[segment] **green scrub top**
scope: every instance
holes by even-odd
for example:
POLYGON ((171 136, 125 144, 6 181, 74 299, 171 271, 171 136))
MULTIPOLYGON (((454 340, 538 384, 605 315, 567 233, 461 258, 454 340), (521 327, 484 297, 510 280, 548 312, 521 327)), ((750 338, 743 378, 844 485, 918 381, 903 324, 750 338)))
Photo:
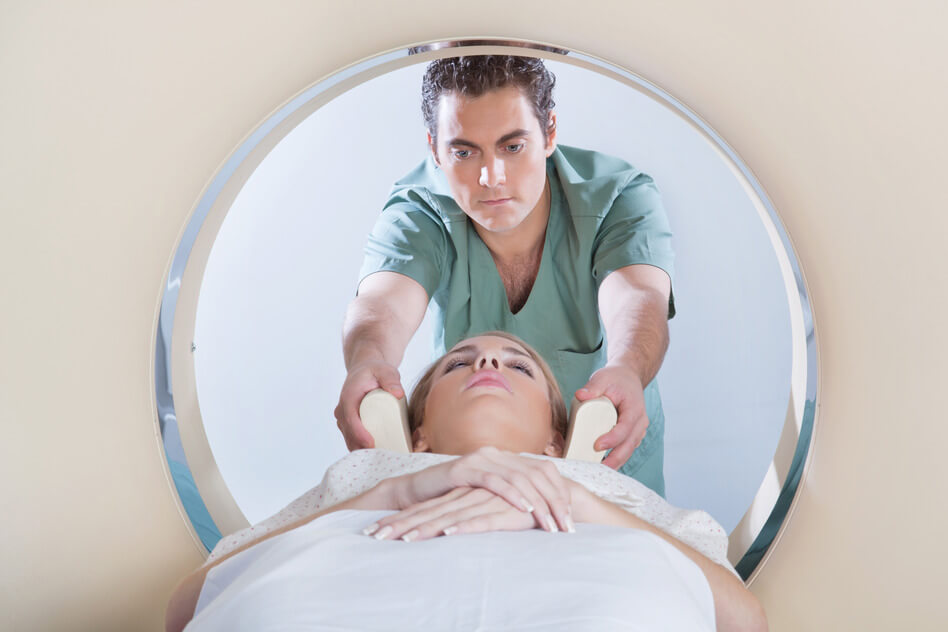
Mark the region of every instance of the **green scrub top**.
MULTIPOLYGON (((576 390, 584 386, 593 372, 605 364, 607 347, 597 304, 598 285, 610 273, 629 264, 651 264, 673 275, 671 233, 658 190, 650 177, 621 160, 601 153, 559 145, 546 162, 551 194, 551 210, 538 274, 526 304, 515 314, 510 311, 504 286, 489 250, 453 198, 445 178, 430 157, 396 184, 367 242, 360 279, 380 270, 399 272, 419 282, 427 292, 436 323, 432 357, 437 358, 462 339, 495 329, 515 334, 533 346, 548 362, 569 405, 576 390)), ((646 409, 650 422, 644 441, 621 469, 663 495, 665 486, 662 471, 664 420, 657 383, 653 380, 645 389, 646 409)), ((669 318, 674 315, 674 301, 669 299, 669 318)))

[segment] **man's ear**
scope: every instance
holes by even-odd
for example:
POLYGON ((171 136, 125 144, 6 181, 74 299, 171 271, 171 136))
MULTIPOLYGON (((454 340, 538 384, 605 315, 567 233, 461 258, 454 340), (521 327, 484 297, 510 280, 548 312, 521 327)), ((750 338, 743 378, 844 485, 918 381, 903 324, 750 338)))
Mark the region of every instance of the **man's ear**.
POLYGON ((435 143, 430 133, 431 132, 426 132, 426 138, 428 146, 432 154, 433 159, 436 165, 440 166, 440 164, 435 143))
POLYGON ((413 433, 412 438, 412 452, 430 452, 431 450, 429 446, 422 427, 418 427, 413 433))
POLYGON ((543 452, 544 455, 554 457, 562 457, 565 449, 565 440, 561 433, 555 430, 552 434, 551 438, 543 452))
POLYGON ((546 131, 546 139, 545 154, 548 158, 552 154, 556 147, 556 113, 551 111, 550 116, 550 121, 546 131))

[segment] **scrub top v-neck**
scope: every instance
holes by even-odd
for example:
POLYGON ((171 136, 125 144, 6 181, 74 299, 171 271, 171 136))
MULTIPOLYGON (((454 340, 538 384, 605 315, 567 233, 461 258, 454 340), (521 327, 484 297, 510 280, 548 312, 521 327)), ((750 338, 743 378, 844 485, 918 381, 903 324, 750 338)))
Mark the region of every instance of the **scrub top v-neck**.
MULTIPOLYGON (((576 390, 584 386, 592 372, 604 365, 607 349, 597 301, 599 283, 611 272, 626 265, 643 263, 660 267, 672 276, 671 234, 658 192, 651 178, 618 159, 598 153, 559 145, 546 163, 551 196, 550 212, 538 274, 526 302, 515 315, 510 309, 506 290, 490 252, 454 199, 443 175, 430 158, 396 184, 368 240, 360 279, 382 270, 398 272, 418 281, 428 293, 436 322, 432 353, 433 360, 464 338, 492 330, 503 330, 525 339, 547 360, 569 405, 576 390)), ((649 428, 644 441, 621 470, 633 476, 656 451, 661 455, 664 420, 656 381, 651 382, 645 391, 649 428)), ((641 481, 662 494, 661 461, 651 466, 653 480, 641 481)), ((669 316, 675 312, 670 300, 669 316)))
MULTIPOLYGON (((472 282, 471 291, 472 297, 484 297, 491 302, 484 305, 482 310, 486 313, 502 314, 503 323, 536 323, 543 315, 543 306, 549 304, 546 293, 550 246, 550 224, 554 223, 553 210, 557 203, 554 198, 557 187, 551 186, 551 211, 544 237, 540 263, 537 270, 537 274, 526 300, 515 313, 510 308, 510 300, 495 261, 488 247, 474 230, 470 230, 468 234, 469 251, 471 255, 472 282), (498 297, 502 297, 503 301, 495 301, 498 297)), ((505 325, 494 329, 510 331, 505 325)))

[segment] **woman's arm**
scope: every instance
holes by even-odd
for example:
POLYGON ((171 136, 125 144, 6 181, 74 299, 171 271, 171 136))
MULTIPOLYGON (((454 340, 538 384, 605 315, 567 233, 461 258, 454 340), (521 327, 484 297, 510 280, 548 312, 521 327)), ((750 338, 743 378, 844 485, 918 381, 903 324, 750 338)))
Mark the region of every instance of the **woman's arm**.
MULTIPOLYGON (((522 512, 505 500, 485 489, 460 488, 438 497, 406 508, 379 521, 371 531, 376 537, 414 541, 445 535, 476 533, 503 530, 523 530, 535 528, 535 517, 522 512)), ((758 600, 733 573, 676 538, 613 503, 600 498, 581 485, 563 477, 567 487, 573 512, 572 517, 576 522, 602 524, 645 530, 658 536, 671 544, 696 564, 705 576, 711 589, 715 607, 716 627, 723 632, 738 631, 758 632, 768 630, 766 616, 758 600)), ((572 520, 567 519, 567 531, 572 531, 572 520)))
POLYGON ((253 546, 271 538, 306 524, 319 517, 338 510, 349 509, 377 510, 384 509, 399 509, 395 479, 387 479, 360 495, 311 515, 266 534, 239 547, 210 564, 200 567, 182 580, 173 593, 166 611, 166 632, 180 632, 193 617, 196 605, 207 574, 210 570, 224 561, 253 546))
POLYGON ((711 588, 715 609, 716 626, 719 631, 766 631, 768 626, 764 610, 757 599, 734 574, 676 538, 618 506, 597 496, 578 483, 570 481, 571 495, 577 521, 641 529, 657 535, 671 544, 696 564, 704 574, 711 588))
POLYGON ((211 563, 201 567, 183 579, 175 589, 166 612, 166 631, 180 632, 192 617, 208 571, 225 560, 259 543, 308 523, 318 517, 341 509, 400 510, 440 497, 458 488, 480 487, 518 506, 521 522, 525 517, 530 527, 535 523, 549 530, 556 530, 557 521, 565 530, 569 511, 567 486, 551 464, 535 459, 527 459, 491 448, 482 448, 471 454, 412 473, 387 479, 360 495, 289 524, 246 543, 211 563))

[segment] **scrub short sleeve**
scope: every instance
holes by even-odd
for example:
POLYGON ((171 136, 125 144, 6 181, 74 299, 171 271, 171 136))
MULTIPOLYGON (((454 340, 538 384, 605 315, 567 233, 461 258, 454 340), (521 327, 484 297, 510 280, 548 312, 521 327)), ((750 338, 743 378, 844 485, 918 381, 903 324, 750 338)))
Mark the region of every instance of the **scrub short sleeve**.
MULTIPOLYGON (((593 275, 598 286, 611 272, 628 265, 647 264, 661 268, 673 279, 674 255, 671 244, 672 234, 659 191, 651 178, 644 174, 639 174, 619 194, 600 225, 593 246, 593 275)), ((669 319, 675 312, 673 298, 669 299, 669 319)))
POLYGON ((448 262, 448 237, 443 223, 430 211, 407 203, 387 206, 380 215, 367 241, 363 263, 360 272, 360 281, 371 274, 381 271, 392 271, 408 276, 423 286, 430 301, 442 281, 442 273, 450 269, 448 262))

